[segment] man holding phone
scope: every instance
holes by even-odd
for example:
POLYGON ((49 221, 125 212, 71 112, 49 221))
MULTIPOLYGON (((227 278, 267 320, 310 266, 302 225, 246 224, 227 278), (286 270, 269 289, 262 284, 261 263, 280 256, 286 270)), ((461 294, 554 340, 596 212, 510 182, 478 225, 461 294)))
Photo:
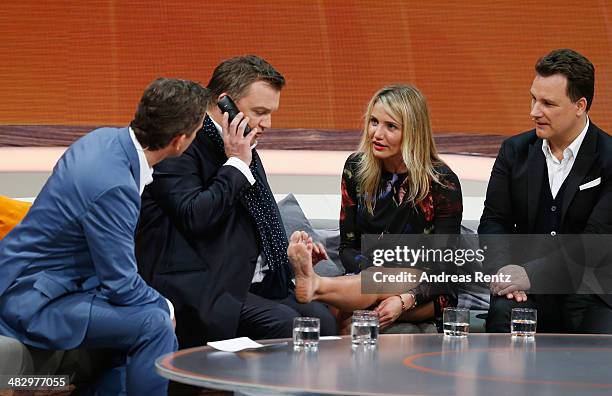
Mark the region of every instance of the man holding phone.
POLYGON ((297 316, 315 316, 321 318, 321 334, 336 333, 335 319, 324 305, 318 303, 298 304, 293 293, 292 271, 287 258, 287 240, 279 211, 267 181, 264 169, 255 147, 258 139, 271 125, 271 114, 278 109, 281 91, 285 83, 284 77, 262 58, 252 55, 227 59, 216 67, 207 86, 211 94, 203 127, 192 145, 182 158, 161 164, 155 168, 155 182, 145 189, 137 239, 137 255, 141 274, 151 285, 164 293, 174 303, 177 321, 176 333, 181 348, 199 345, 209 341, 245 335, 256 339, 291 337, 292 321, 297 316), (219 109, 218 102, 229 95, 240 112, 232 120, 219 109), (247 125, 253 130, 244 136, 247 125))

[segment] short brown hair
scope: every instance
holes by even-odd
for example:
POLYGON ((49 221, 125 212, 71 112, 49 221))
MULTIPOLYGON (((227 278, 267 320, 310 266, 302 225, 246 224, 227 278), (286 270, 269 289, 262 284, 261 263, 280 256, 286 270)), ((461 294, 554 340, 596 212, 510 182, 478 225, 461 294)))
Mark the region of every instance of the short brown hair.
POLYGON ((587 101, 586 111, 588 112, 591 106, 594 95, 594 83, 595 79, 594 66, 587 58, 575 51, 570 49, 557 49, 539 59, 535 66, 536 73, 544 78, 556 74, 561 74, 567 78, 567 95, 574 104, 584 96, 587 101))
POLYGON ((233 99, 238 100, 246 94, 248 89, 251 84, 257 81, 263 81, 267 83, 275 89, 280 91, 285 86, 285 78, 269 63, 263 59, 255 55, 247 55, 245 56, 233 57, 222 62, 216 67, 206 88, 210 91, 210 96, 208 106, 214 105, 219 95, 225 92, 233 99))
POLYGON ((151 150, 158 150, 168 146, 172 139, 179 135, 190 135, 203 119, 206 109, 206 103, 208 99, 208 91, 196 82, 185 80, 169 78, 158 78, 147 87, 142 96, 133 120, 130 124, 138 140, 142 146, 151 150))

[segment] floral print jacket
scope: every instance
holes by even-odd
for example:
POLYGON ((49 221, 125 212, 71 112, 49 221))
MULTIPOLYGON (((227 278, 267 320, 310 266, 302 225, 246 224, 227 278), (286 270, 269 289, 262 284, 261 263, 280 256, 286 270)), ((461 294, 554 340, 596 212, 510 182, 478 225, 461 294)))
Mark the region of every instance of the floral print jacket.
MULTIPOLYGON (((365 203, 365 197, 359 190, 359 184, 356 176, 359 153, 354 153, 347 160, 343 169, 341 189, 342 197, 340 220, 340 256, 344 267, 348 273, 359 273, 367 264, 361 250, 361 234, 412 234, 419 233, 460 234, 462 215, 462 199, 461 188, 458 177, 446 164, 442 163, 436 166, 440 182, 432 182, 430 191, 425 199, 416 205, 403 202, 407 187, 404 183, 407 174, 394 174, 383 171, 374 209, 374 215, 368 213, 365 203)), ((421 284, 414 290, 418 306, 433 300, 437 318, 445 306, 456 304, 456 296, 446 290, 444 295, 434 284, 421 284)))

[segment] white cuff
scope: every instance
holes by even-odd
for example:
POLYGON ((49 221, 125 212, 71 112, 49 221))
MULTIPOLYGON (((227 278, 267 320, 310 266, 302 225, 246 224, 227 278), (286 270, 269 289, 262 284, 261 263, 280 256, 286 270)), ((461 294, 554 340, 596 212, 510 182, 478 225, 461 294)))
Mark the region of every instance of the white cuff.
POLYGON ((166 299, 166 301, 168 305, 170 313, 170 319, 173 320, 175 319, 175 316, 174 307, 170 300, 166 299))
POLYGON ((224 165, 225 166, 229 165, 234 167, 238 169, 248 180, 251 185, 255 185, 255 179, 250 170, 248 165, 243 161, 237 157, 230 157, 226 162, 224 165))

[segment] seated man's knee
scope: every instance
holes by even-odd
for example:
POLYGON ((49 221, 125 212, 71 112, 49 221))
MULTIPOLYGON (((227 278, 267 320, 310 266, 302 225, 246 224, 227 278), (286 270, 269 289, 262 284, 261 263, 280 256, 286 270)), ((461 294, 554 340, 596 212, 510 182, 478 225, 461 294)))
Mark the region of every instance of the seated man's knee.
POLYGON ((337 323, 337 318, 330 310, 326 305, 319 302, 312 302, 307 304, 307 305, 311 306, 306 311, 302 311, 302 316, 310 316, 315 317, 320 319, 320 334, 323 336, 336 335, 338 334, 337 323))
POLYGON ((143 311, 138 314, 138 317, 141 322, 140 324, 141 334, 156 337, 174 337, 174 330, 173 325, 168 313, 159 307, 155 307, 151 308, 144 308, 143 311))
POLYGON ((504 296, 500 297, 495 296, 491 296, 489 309, 486 322, 486 332, 501 333, 510 332, 510 324, 511 312, 513 308, 528 308, 530 304, 523 302, 520 303, 513 299, 509 299, 504 296))
POLYGON ((278 304, 271 312, 267 335, 268 338, 287 338, 292 336, 293 328, 293 320, 300 315, 297 311, 290 307, 282 304, 278 304))

